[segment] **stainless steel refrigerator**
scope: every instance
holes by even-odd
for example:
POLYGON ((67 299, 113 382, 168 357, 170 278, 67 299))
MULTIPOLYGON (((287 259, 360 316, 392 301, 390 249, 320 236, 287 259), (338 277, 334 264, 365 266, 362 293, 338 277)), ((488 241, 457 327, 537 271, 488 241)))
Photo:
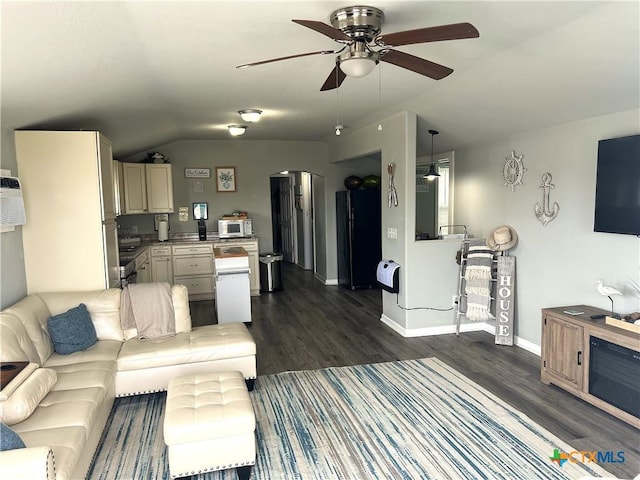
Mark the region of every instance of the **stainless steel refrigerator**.
POLYGON ((337 246, 338 262, 338 280, 339 284, 351 289, 366 288, 377 288, 376 279, 376 270, 381 257, 381 194, 379 189, 336 191, 337 246))

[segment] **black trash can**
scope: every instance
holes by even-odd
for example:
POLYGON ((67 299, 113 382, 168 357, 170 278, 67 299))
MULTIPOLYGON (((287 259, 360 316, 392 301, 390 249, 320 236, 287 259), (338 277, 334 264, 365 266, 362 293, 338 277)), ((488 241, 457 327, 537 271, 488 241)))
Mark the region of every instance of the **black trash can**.
POLYGON ((261 292, 268 293, 284 289, 283 288, 282 281, 282 265, 283 255, 276 253, 271 253, 267 254, 261 254, 259 258, 260 266, 260 276, 261 292))

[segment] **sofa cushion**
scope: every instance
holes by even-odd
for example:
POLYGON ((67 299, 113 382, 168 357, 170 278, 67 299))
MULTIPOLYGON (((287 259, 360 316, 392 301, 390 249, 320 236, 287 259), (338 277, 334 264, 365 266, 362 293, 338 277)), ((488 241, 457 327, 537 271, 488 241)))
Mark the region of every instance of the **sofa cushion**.
POLYGON ((81 292, 69 292, 39 293, 38 296, 41 297, 48 307, 51 315, 56 315, 65 312, 71 308, 83 303, 86 305, 95 328, 98 340, 116 340, 123 341, 124 337, 120 322, 120 300, 121 290, 113 288, 104 290, 81 292))
POLYGON ((15 315, 3 312, 0 312, 0 339, 1 343, 0 350, 0 361, 5 362, 28 361, 40 365, 41 361, 35 346, 23 324, 15 315))
POLYGON ((131 339, 124 342, 117 362, 119 371, 139 370, 150 368, 209 361, 229 358, 250 356, 256 354, 256 345, 246 326, 242 323, 232 323, 220 325, 211 325, 195 328, 190 332, 180 333, 173 337, 154 340, 145 340, 131 339))
MULTIPOLYGON (((82 363, 56 366, 50 368, 55 369, 57 376, 57 381, 51 393, 62 390, 76 390, 97 387, 103 390, 105 394, 113 390, 115 385, 116 365, 116 361, 95 361, 82 363)), ((46 403, 46 398, 42 403, 46 403)))
POLYGON ((84 350, 94 345, 97 341, 96 331, 88 311, 86 305, 81 303, 80 305, 67 311, 67 312, 52 316, 47 320, 47 326, 53 345, 55 352, 64 355, 84 350))
POLYGON ((45 363, 44 367, 54 367, 60 365, 76 365, 82 363, 101 361, 110 361, 115 362, 122 345, 122 341, 110 340, 99 340, 97 343, 88 349, 66 355, 62 355, 54 352, 45 363))
POLYGON ((4 423, 0 423, 0 451, 4 451, 17 449, 26 447, 24 443, 18 434, 12 429, 4 423))
MULTIPOLYGON (((46 324, 49 317, 51 315, 45 302, 37 295, 29 295, 2 312, 13 315, 18 318, 23 325, 36 350, 38 357, 37 363, 42 366, 53 352, 53 348, 46 324)), ((29 358, 30 362, 36 360, 29 358)), ((10 359, 16 361, 19 359, 10 359)))
POLYGON ((56 372, 50 369, 41 368, 36 370, 4 401, 0 405, 0 420, 8 425, 13 425, 21 422, 27 419, 35 410, 43 399, 49 392, 56 383, 56 372))

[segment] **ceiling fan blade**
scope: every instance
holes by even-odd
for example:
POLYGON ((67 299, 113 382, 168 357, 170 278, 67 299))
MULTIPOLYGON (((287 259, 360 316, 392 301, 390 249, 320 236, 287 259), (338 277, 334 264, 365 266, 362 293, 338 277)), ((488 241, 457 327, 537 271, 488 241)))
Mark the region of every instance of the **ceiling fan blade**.
POLYGON ((271 59, 257 62, 240 65, 236 66, 237 69, 251 67, 265 64, 279 61, 302 57, 316 55, 320 55, 333 54, 337 52, 330 50, 323 50, 321 51, 311 52, 300 54, 293 55, 271 59))
POLYGON ((342 31, 335 28, 322 22, 309 20, 300 20, 292 19, 293 22, 311 29, 317 32, 327 36, 331 38, 336 41, 349 42, 349 43, 353 40, 342 31))
POLYGON ((331 90, 340 87, 346 77, 346 76, 339 67, 337 64, 325 81, 320 90, 323 91, 331 90))
POLYGON ((376 37, 375 44, 382 46, 398 46, 421 43, 471 38, 475 38, 479 37, 479 33, 477 29, 469 23, 459 23, 455 24, 437 26, 399 32, 388 34, 382 34, 376 37))
POLYGON ((383 54, 382 53, 380 60, 412 71, 437 80, 444 78, 453 72, 453 69, 406 53, 395 50, 390 50, 383 54))

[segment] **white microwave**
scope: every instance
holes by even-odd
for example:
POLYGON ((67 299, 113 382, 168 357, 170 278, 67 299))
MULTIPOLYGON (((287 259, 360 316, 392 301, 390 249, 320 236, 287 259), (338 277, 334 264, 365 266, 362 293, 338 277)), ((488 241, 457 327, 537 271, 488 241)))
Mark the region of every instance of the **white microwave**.
POLYGON ((253 235, 252 222, 250 219, 226 219, 222 220, 218 220, 218 230, 219 238, 249 237, 253 235))

